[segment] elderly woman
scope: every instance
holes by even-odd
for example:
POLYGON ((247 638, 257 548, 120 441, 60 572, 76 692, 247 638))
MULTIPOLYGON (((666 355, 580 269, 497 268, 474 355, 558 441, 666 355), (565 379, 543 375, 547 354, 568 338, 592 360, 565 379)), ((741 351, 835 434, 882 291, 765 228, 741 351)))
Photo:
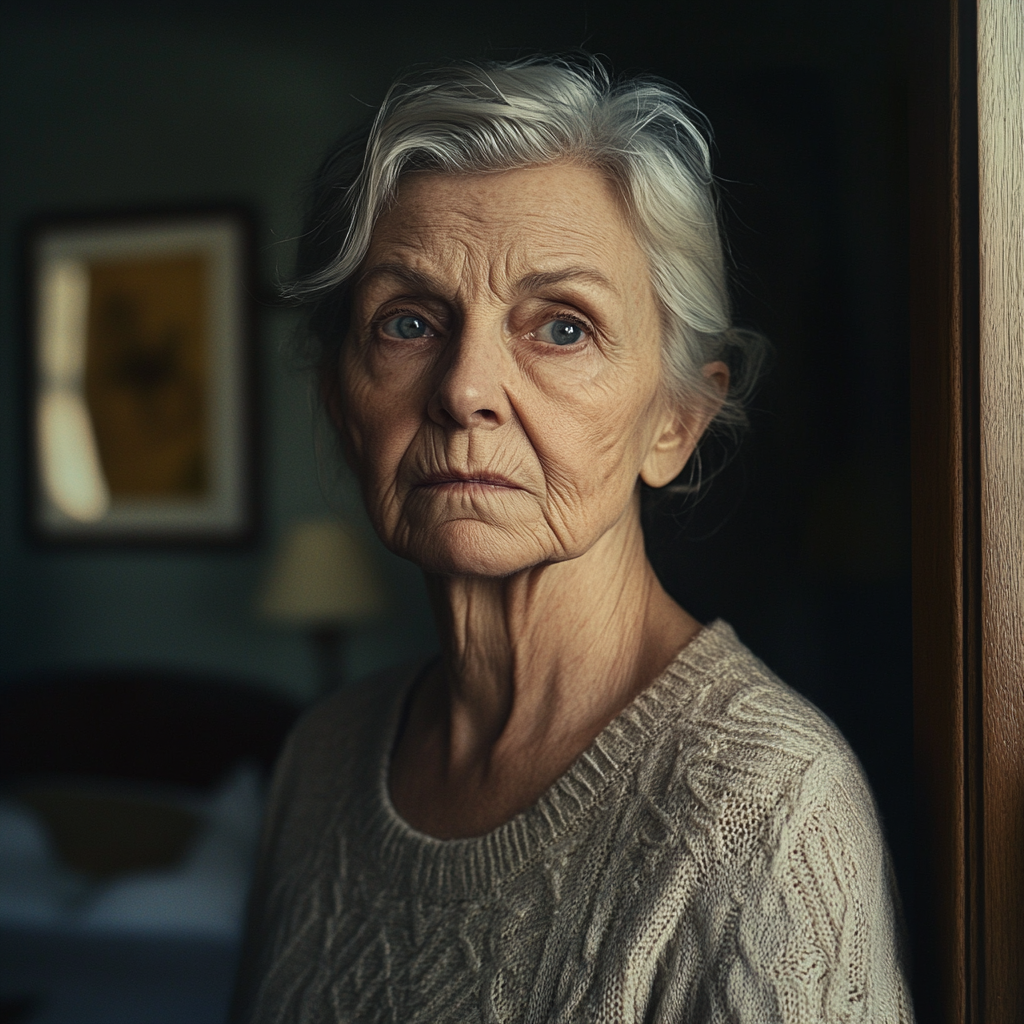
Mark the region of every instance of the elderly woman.
POLYGON ((304 719, 283 753, 272 791, 234 1015, 243 1022, 731 1022, 910 1021, 912 1015, 896 937, 892 873, 870 792, 855 757, 831 723, 757 661, 722 620, 704 627, 666 595, 645 555, 640 516, 641 484, 661 489, 681 475, 709 424, 741 421, 739 368, 753 341, 731 327, 707 146, 681 97, 658 81, 610 82, 596 65, 538 60, 505 65, 448 67, 398 82, 369 128, 329 157, 318 179, 297 296, 309 304, 323 396, 381 541, 424 570, 442 641, 441 657, 329 697, 304 719))

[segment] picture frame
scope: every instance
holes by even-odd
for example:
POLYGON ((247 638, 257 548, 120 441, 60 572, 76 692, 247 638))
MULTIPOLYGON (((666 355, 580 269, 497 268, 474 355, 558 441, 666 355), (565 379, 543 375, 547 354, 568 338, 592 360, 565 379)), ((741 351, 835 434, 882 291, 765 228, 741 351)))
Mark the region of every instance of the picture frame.
POLYGON ((253 218, 243 207, 220 207, 194 211, 154 211, 35 219, 24 232, 27 392, 28 531, 44 544, 215 545, 253 541, 257 530, 254 353, 252 334, 253 266, 253 218))

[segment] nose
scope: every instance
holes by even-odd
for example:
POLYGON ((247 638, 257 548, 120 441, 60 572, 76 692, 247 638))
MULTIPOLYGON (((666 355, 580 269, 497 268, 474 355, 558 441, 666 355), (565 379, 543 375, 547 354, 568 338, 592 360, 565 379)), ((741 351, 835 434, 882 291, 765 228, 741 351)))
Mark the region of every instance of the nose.
POLYGON ((511 406, 503 383, 508 367, 508 355, 499 330, 464 325, 463 329, 449 341, 447 360, 439 369, 442 376, 428 403, 428 414, 436 423, 447 428, 495 429, 507 422, 511 414, 511 406))

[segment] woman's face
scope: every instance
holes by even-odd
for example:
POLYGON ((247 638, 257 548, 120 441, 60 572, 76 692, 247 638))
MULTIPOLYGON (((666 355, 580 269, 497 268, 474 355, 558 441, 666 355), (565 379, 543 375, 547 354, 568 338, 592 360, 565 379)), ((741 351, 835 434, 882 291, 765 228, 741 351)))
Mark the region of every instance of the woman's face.
POLYGON ((342 348, 339 387, 331 404, 372 520, 385 545, 429 571, 494 577, 581 555, 625 515, 636 515, 638 477, 660 486, 680 471, 690 451, 697 417, 681 417, 668 405, 661 383, 661 325, 646 262, 608 181, 596 170, 561 164, 482 175, 413 174, 402 181, 395 205, 379 219, 365 263, 354 289, 351 326, 342 348))

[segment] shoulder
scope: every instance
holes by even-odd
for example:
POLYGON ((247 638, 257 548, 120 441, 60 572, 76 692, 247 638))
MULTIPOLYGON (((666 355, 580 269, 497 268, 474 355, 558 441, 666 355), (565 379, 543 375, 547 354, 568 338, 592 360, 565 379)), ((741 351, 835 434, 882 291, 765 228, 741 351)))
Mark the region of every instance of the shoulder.
MULTIPOLYGON (((873 798, 858 760, 835 725, 812 704, 781 681, 739 642, 729 627, 717 622, 700 636, 692 651, 683 650, 672 667, 681 698, 671 731, 676 751, 667 792, 682 858, 696 852, 701 880, 701 907, 716 920, 731 920, 730 952, 715 961, 708 983, 729 1008, 722 1019, 803 1021, 812 1019, 910 1021, 913 1016, 902 968, 896 890, 873 798)), ((683 919, 677 938, 682 944, 691 926, 683 919)))
POLYGON ((677 726, 690 735, 704 734, 706 746, 738 768, 756 769, 760 766, 770 766, 773 775, 781 768, 787 776, 823 759, 856 766, 856 759, 836 725, 813 704, 783 682, 738 639, 730 626, 718 619, 680 653, 666 672, 682 697, 677 726))
POLYGON ((267 807, 265 838, 286 843, 291 836, 308 837, 322 823, 332 818, 355 795, 372 791, 386 758, 384 747, 399 715, 402 697, 422 667, 418 662, 388 669, 320 700, 303 715, 288 737, 276 766, 267 807))
POLYGON ((696 793, 708 824, 731 835, 746 836, 745 852, 754 853, 753 837, 761 849, 779 844, 784 830, 813 814, 829 816, 839 830, 865 828, 877 834, 877 814, 862 768, 840 731, 819 709, 784 683, 739 641, 730 626, 718 620, 697 637, 668 668, 669 685, 679 701, 668 744, 660 743, 665 757, 672 762, 673 781, 665 790, 677 813, 688 814, 696 793))
POLYGON ((286 750, 300 761, 340 755, 365 741, 367 732, 387 728, 399 710, 398 702, 421 668, 421 661, 394 666, 376 673, 357 683, 338 690, 315 703, 298 721, 287 741, 286 750))

